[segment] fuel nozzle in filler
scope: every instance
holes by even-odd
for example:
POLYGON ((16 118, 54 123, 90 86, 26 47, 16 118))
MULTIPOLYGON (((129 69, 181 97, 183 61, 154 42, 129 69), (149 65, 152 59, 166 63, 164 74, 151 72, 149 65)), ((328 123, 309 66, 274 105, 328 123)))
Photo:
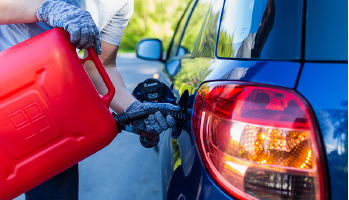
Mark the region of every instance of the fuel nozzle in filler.
MULTIPOLYGON (((142 138, 140 137, 142 145, 148 148, 155 146, 159 141, 159 136, 154 131, 149 132, 130 126, 130 122, 138 120, 147 118, 150 114, 154 114, 159 111, 165 116, 170 115, 176 120, 176 124, 173 129, 172 136, 174 139, 178 138, 183 128, 184 122, 190 120, 191 116, 191 110, 187 108, 189 95, 187 90, 182 95, 180 101, 179 99, 178 106, 181 108, 180 111, 175 111, 162 108, 148 108, 130 113, 118 113, 120 114, 113 113, 113 116, 116 122, 119 129, 134 133, 141 136, 141 137, 145 137, 153 143, 151 144, 142 142, 142 138)), ((142 102, 165 103, 170 103, 176 105, 175 100, 176 99, 171 89, 167 86, 158 80, 153 78, 147 79, 136 87, 132 94, 136 97, 136 99, 142 102)))

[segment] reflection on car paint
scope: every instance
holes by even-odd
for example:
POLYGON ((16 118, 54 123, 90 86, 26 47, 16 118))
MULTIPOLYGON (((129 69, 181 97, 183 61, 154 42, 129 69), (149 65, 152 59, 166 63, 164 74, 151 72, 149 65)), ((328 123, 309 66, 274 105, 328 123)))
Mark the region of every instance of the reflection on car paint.
POLYGON ((174 171, 175 171, 179 165, 181 165, 182 161, 181 163, 181 151, 179 145, 177 141, 177 139, 173 139, 172 137, 171 142, 171 148, 173 153, 174 167, 173 165, 174 171))
POLYGON ((306 63, 303 67, 299 82, 296 90, 303 95, 308 100, 312 107, 316 116, 322 138, 325 153, 327 161, 328 174, 330 182, 329 186, 331 187, 331 198, 334 199, 348 198, 348 141, 348 67, 347 63, 306 63))
POLYGON ((209 15, 212 0, 199 0, 201 1, 197 1, 196 6, 194 10, 191 14, 190 19, 187 23, 186 27, 184 29, 177 54, 177 56, 182 56, 194 58, 196 55, 197 50, 196 47, 199 47, 195 44, 200 41, 203 32, 205 27, 201 25, 205 24, 209 15))
POLYGON ((191 134, 184 130, 181 135, 178 139, 180 147, 183 152, 187 152, 185 154, 181 154, 182 165, 184 174, 187 177, 191 172, 195 157, 195 149, 192 142, 191 141, 191 134))
POLYGON ((301 57, 302 5, 303 7, 303 0, 285 1, 276 0, 260 1, 249 0, 251 1, 226 1, 218 38, 217 53, 217 57, 232 58, 250 58, 273 59, 287 59, 285 60, 298 59, 301 57))
MULTIPOLYGON (((209 66, 207 72, 200 72, 205 73, 205 77, 200 79, 202 82, 208 80, 216 80, 224 78, 227 80, 238 80, 269 84, 281 86, 289 88, 294 88, 296 81, 300 68, 300 63, 295 62, 279 61, 272 61, 268 62, 264 61, 256 61, 224 60, 216 60, 208 58, 203 58, 198 61, 197 65, 209 66)), ((187 78, 182 82, 187 83, 184 81, 188 80, 192 73, 195 78, 195 73, 189 72, 187 78)))
POLYGON ((168 191, 170 186, 171 178, 173 175, 173 169, 174 163, 172 150, 171 145, 171 134, 172 130, 170 129, 161 134, 163 142, 161 144, 159 148, 159 160, 161 160, 160 165, 160 173, 162 178, 161 179, 160 178, 162 190, 161 188, 163 199, 166 199, 167 193, 163 193, 164 191, 168 191))
POLYGON ((194 52, 192 53, 196 53, 197 56, 204 57, 209 57, 214 58, 215 56, 215 50, 219 26, 219 22, 221 14, 221 10, 223 5, 223 0, 215 0, 212 4, 210 9, 211 13, 209 13, 209 18, 207 24, 206 32, 205 32, 203 37, 202 38, 202 44, 199 49, 199 52, 194 52))
MULTIPOLYGON (((348 110, 330 110, 318 110, 316 113, 320 123, 320 127, 323 134, 323 139, 325 142, 327 157, 327 162, 330 167, 330 177, 348 177, 348 114, 348 110)), ((347 196, 348 194, 348 179, 338 178, 335 179, 331 178, 332 182, 331 187, 341 189, 342 194, 340 195, 347 196)), ((334 193, 332 195, 333 199, 338 199, 341 197, 334 193)))

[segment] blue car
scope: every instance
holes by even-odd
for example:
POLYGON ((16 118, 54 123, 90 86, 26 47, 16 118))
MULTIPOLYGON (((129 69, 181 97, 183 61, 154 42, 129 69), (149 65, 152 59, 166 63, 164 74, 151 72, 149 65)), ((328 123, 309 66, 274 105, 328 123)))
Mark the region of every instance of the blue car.
POLYGON ((317 200, 334 199, 348 199, 348 20, 348 2, 344 0, 330 1, 318 0, 194 0, 189 3, 178 24, 166 54, 162 56, 163 46, 159 39, 142 39, 137 46, 137 57, 161 62, 162 66, 159 70, 159 79, 171 88, 178 102, 185 96, 188 108, 191 112, 191 119, 185 123, 181 131, 169 130, 160 135, 159 149, 161 186, 163 199, 174 200, 253 199, 312 199, 317 200))

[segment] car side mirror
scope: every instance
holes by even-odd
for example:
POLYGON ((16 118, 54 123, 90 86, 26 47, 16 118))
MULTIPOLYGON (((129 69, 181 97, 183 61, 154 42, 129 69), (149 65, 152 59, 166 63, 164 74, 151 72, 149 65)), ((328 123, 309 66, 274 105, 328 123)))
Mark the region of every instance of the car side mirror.
POLYGON ((162 48, 162 44, 161 40, 157 39, 153 39, 145 38, 146 39, 142 39, 137 43, 136 50, 137 57, 148 60, 157 60, 162 61, 162 53, 163 49, 162 48))
POLYGON ((177 56, 183 56, 187 54, 191 54, 190 50, 189 52, 185 47, 180 46, 179 50, 178 51, 177 56))
POLYGON ((180 60, 176 60, 178 59, 174 60, 170 61, 172 62, 166 63, 166 67, 167 73, 171 76, 175 76, 181 69, 181 64, 180 60))

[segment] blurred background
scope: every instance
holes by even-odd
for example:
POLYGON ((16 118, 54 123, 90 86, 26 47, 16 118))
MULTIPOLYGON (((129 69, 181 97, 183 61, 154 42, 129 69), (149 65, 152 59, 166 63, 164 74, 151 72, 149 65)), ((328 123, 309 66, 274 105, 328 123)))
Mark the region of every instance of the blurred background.
POLYGON ((120 46, 119 52, 128 53, 135 52, 135 48, 137 43, 142 37, 160 38, 163 42, 164 51, 167 51, 168 46, 172 37, 178 21, 183 13, 190 0, 134 0, 134 12, 132 17, 130 20, 128 25, 125 30, 120 46))

